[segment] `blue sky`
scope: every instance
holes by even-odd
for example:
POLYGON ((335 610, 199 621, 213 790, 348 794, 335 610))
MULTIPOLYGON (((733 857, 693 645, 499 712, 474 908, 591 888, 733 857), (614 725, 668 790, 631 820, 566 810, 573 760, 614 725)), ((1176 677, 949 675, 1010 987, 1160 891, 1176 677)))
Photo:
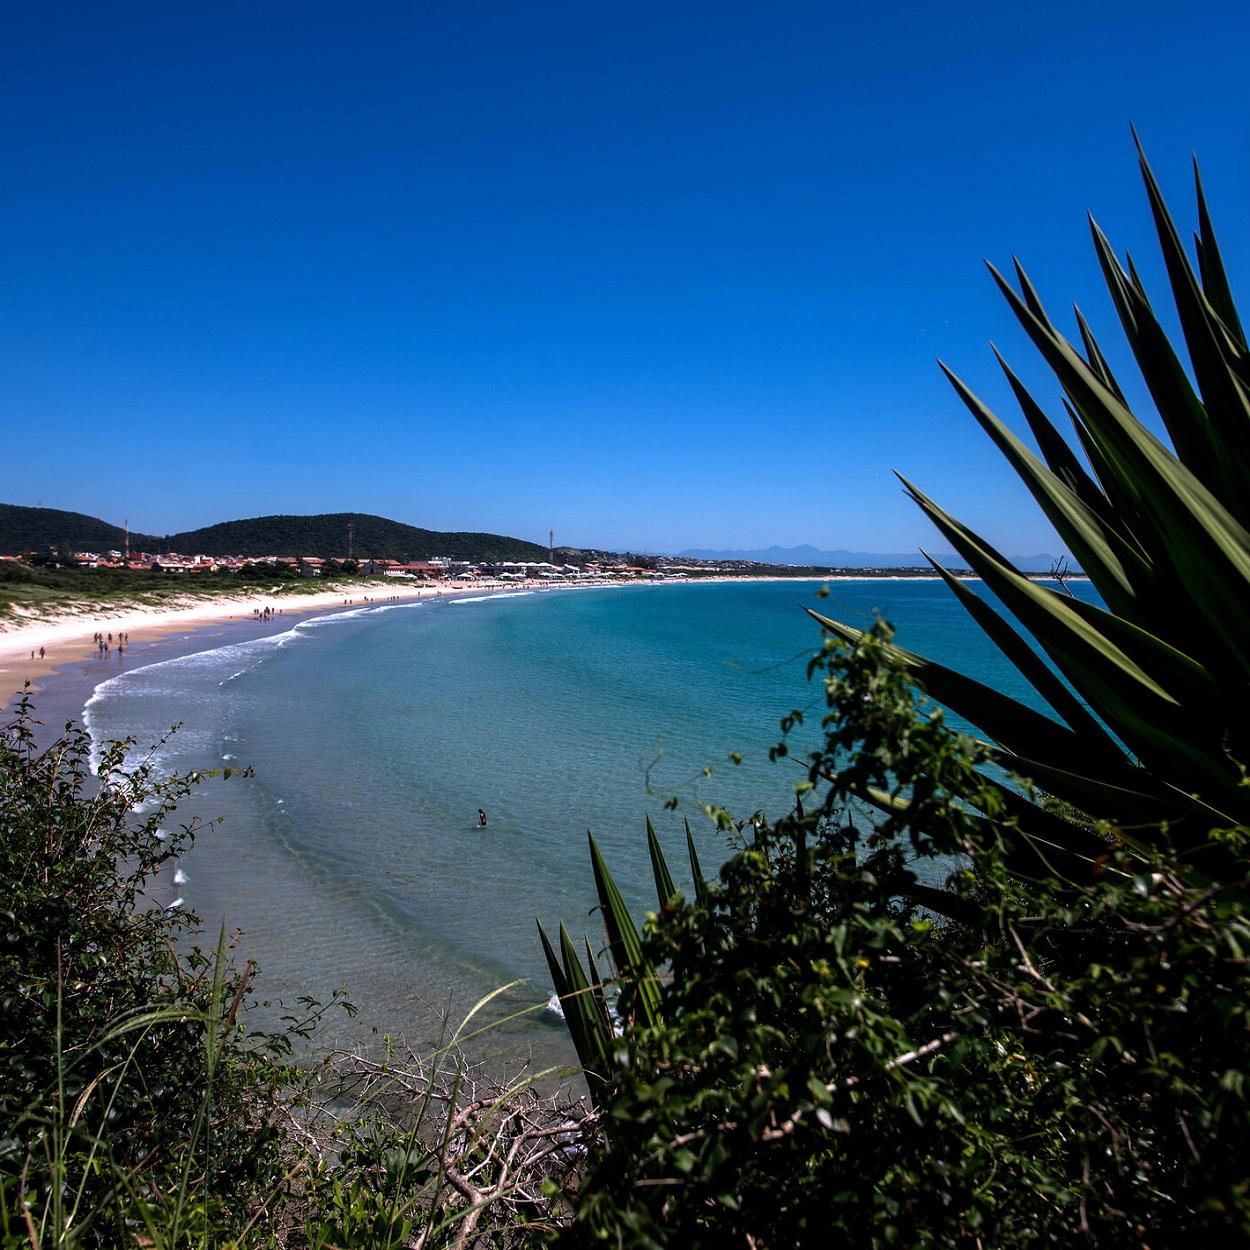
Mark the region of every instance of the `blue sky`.
POLYGON ((1135 122, 1181 223, 1191 224, 1190 152, 1197 151, 1236 289, 1250 286, 1245 208, 1250 184, 1249 6, 1242 4, 805 4, 267 3, 11 6, 0 51, 5 190, 0 199, 0 406, 5 434, 0 501, 77 509, 159 533, 260 513, 362 510, 434 528, 490 530, 569 543, 649 550, 801 544, 896 552, 934 540, 890 473, 900 469, 1011 553, 1055 548, 1055 540, 939 375, 941 356, 1006 416, 1012 412, 987 345, 994 339, 1048 401, 1055 396, 980 264, 1020 255, 1057 316, 1077 300, 1110 341, 1115 328, 1088 241, 1086 209, 1159 279, 1128 129, 1135 122))

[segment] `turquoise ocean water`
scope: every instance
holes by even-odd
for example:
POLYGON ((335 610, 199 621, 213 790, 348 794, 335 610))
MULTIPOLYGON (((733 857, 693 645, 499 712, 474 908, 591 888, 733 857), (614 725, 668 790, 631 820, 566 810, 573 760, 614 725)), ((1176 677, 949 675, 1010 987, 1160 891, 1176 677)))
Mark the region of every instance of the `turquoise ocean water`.
MULTIPOLYGON (((550 992, 534 919, 600 937, 586 847, 587 829, 598 836, 627 898, 640 912, 654 904, 643 822, 650 813, 676 867, 685 862, 681 815, 689 815, 706 870, 725 857, 728 844, 701 813, 700 803, 721 803, 740 817, 790 806, 797 767, 766 761, 782 715, 797 707, 820 714, 820 691, 805 680, 805 665, 820 637, 802 604, 859 625, 879 611, 897 627, 899 641, 1026 699, 1029 692, 938 581, 868 580, 833 582, 822 600, 816 583, 779 582, 558 591, 384 606, 310 620, 283 635, 241 642, 130 671, 99 686, 86 712, 96 740, 131 734, 146 748, 178 721, 183 727, 157 750, 162 767, 181 770, 251 765, 255 778, 204 782, 179 817, 221 818, 184 860, 185 883, 158 882, 156 898, 194 908, 214 935, 223 918, 262 966, 262 990, 289 998, 346 984, 362 1015, 338 1028, 344 1040, 366 1039, 374 1028, 427 1045, 443 1009, 458 1019, 483 993, 519 978, 529 983, 508 996, 509 1007, 545 1002, 550 992), (489 813, 487 830, 475 828, 478 807, 489 813), (669 795, 681 800, 677 815, 664 809, 669 795)), ((559 1020, 542 1010, 495 1031, 492 1048, 549 1062, 570 1057, 559 1020)))

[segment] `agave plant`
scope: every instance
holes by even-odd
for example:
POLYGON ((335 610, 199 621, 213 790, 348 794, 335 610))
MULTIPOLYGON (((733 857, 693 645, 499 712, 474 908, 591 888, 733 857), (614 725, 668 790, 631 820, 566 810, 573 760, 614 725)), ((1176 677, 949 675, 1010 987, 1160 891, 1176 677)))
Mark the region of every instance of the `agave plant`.
MULTIPOLYGON (((610 983, 601 976, 596 956, 588 940, 584 940, 585 964, 563 922, 559 930, 559 956, 540 921, 538 929, 555 989, 581 1066, 587 1078, 592 1099, 598 1104, 605 1089, 610 1088, 613 1059, 613 1040, 619 1027, 639 1021, 652 1026, 659 1022, 660 996, 657 971, 644 955, 638 931, 592 833, 588 835, 592 868, 607 937, 612 973, 610 983), (605 990, 609 983, 618 997, 610 1004, 605 990)), ((651 820, 646 818, 646 832, 659 909, 663 911, 679 894, 651 820)), ((697 899, 704 898, 706 887, 688 820, 685 824, 687 850, 697 899)))
MULTIPOLYGON (((1250 763, 1250 732, 1242 711, 1250 681, 1250 357, 1195 166, 1198 219, 1195 273, 1139 143, 1139 160, 1194 381, 1155 314, 1131 257, 1121 264, 1103 233, 1091 219, 1094 248, 1130 348, 1171 441, 1168 447, 1133 413, 1082 313, 1076 309, 1080 348, 1059 333, 1018 261, 1016 290, 991 264, 991 274, 1058 382, 1076 441, 1071 445, 1000 355, 998 359, 1037 445, 1033 452, 950 370, 942 366, 960 397, 1029 490, 1096 588, 1105 608, 1036 583, 904 477, 907 492, 1013 617, 1016 625, 930 559, 973 618, 1027 680, 1050 716, 960 673, 898 647, 892 653, 925 691, 981 729, 1003 768, 1115 831, 1130 846, 1164 837, 1200 866, 1211 827, 1250 823, 1250 790, 1243 765, 1250 763)), ((1001 794, 1026 844, 1049 859, 1096 856, 1107 845, 1084 825, 1055 817, 1053 808, 1004 786, 1001 794)), ((854 642, 860 631, 814 613, 835 636, 854 642)), ((866 798, 895 808, 906 799, 875 793, 866 798)))
MULTIPOLYGON (((1195 166, 1199 228, 1193 269, 1139 144, 1138 156, 1194 378, 1163 330, 1131 258, 1121 264, 1100 228, 1091 221, 1095 250, 1131 351, 1172 443, 1169 448, 1133 412, 1083 314, 1076 309, 1079 349, 1057 330, 1022 267, 1015 263, 1018 291, 991 265, 994 280, 1060 384, 1076 444, 1069 442, 1001 356, 996 355, 1037 445, 1035 453, 944 365, 956 392, 1031 492, 1101 596, 1101 607, 1037 583, 905 478, 906 490, 1014 619, 1002 613, 934 561, 929 560, 980 627, 1029 683, 1048 713, 902 647, 880 644, 924 691, 980 728, 997 766, 1035 785, 1023 789, 998 774, 977 782, 993 798, 995 826, 1014 842, 1011 864, 1020 874, 1078 877, 1107 858, 1109 836, 1147 853, 1164 838, 1200 872, 1223 852, 1210 844, 1210 830, 1250 823, 1250 729, 1241 716, 1250 681, 1250 357, 1195 166)), ((656 971, 643 957, 638 934, 592 836, 592 863, 608 938, 611 978, 606 983, 587 942, 584 965, 563 924, 557 950, 538 926, 571 1035, 597 1100, 611 1087, 615 1028, 604 985, 624 986, 625 1027, 635 1019, 654 1023, 661 1008, 656 971)), ((648 821, 652 863, 660 908, 674 897, 673 882, 648 821)), ((909 807, 907 795, 868 789, 861 797, 896 813, 909 807)), ((939 889, 915 887, 931 910, 962 916, 939 889)), ((862 631, 812 612, 836 638, 856 645, 862 631)), ((696 891, 705 889, 686 826, 696 891)))

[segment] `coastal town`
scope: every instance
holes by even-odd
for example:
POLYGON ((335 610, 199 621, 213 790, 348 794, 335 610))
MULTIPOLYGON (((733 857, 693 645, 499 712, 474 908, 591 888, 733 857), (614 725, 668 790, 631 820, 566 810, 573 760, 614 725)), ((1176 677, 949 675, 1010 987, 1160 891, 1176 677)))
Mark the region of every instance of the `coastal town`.
POLYGON ((184 576, 228 573, 311 578, 342 576, 382 577, 399 581, 489 580, 562 582, 682 578, 694 573, 713 571, 709 562, 683 565, 663 564, 645 565, 593 561, 577 564, 537 561, 470 562, 437 555, 421 560, 363 559, 303 556, 214 556, 173 552, 153 553, 112 550, 104 552, 78 551, 58 555, 0 556, 0 560, 92 569, 122 570, 184 576))

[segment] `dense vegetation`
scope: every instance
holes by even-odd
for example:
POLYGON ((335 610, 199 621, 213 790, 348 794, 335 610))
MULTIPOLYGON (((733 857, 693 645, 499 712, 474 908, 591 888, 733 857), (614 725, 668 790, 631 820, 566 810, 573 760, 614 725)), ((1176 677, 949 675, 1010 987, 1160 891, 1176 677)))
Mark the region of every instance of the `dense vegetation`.
MULTIPOLYGON (((831 639, 814 664, 826 683, 825 743, 803 759, 798 807, 775 824, 758 818, 738 827, 744 843, 714 882, 692 869, 693 889, 680 891, 656 852, 657 911, 638 935, 597 852, 594 856, 613 977, 602 979, 590 948, 580 955, 565 931, 550 960, 602 1119, 566 1245, 790 1247, 844 1240, 856 1246, 1175 1246, 1184 1235, 1250 1237, 1250 1050, 1250 913, 1245 875, 1195 878, 1190 863, 1170 852, 1145 856, 1108 837, 1101 869, 1080 887, 1062 874, 1022 879, 1013 871, 1014 824, 981 774, 988 749, 949 731, 939 710, 916 705, 909 683, 892 659, 889 630, 881 625, 852 646, 831 639), (890 815, 874 817, 858 796, 872 788, 910 797, 890 815), (936 899, 959 919, 942 919, 927 905, 936 899)), ((1247 830, 1213 831, 1244 865, 1247 830)))
MULTIPOLYGON (((0 561, 0 621, 18 609, 23 612, 64 610, 102 614, 136 605, 154 607, 183 605, 190 598, 266 593, 285 598, 317 593, 327 589, 324 580, 302 578, 293 569, 262 564, 245 566, 236 573, 227 572, 184 575, 165 575, 126 569, 95 569, 71 567, 57 561, 47 564, 0 561)), ((361 579, 362 588, 377 587, 377 580, 361 579)), ((353 577, 335 573, 335 581, 353 581, 353 577)))
MULTIPOLYGON (((73 550, 105 551, 124 548, 125 532, 123 528, 84 514, 48 508, 0 504, 0 554, 18 555, 30 551, 48 551, 63 546, 73 550)), ((136 550, 159 541, 152 536, 132 534, 132 542, 136 550)))
MULTIPOLYGON (((546 560, 548 549, 528 541, 489 533, 431 531, 369 514, 342 513, 307 516, 269 516, 232 521, 161 537, 131 533, 131 550, 211 555, 344 557, 347 552, 349 522, 355 525, 353 549, 357 559, 423 560, 435 554, 468 561, 546 560)), ((72 550, 104 551, 123 548, 123 529, 78 513, 0 504, 0 553, 13 555, 62 547, 72 550)))
POLYGON ((790 1246, 839 1235, 857 1245, 1166 1245, 1250 1240, 1250 947, 1250 747, 1244 721, 1250 623, 1250 356, 1199 186, 1196 274, 1143 157, 1141 164, 1196 385, 1169 344, 1132 263, 1122 266, 1095 225, 1094 244, 1131 349, 1174 445, 1165 447, 1131 411, 1100 347, 1079 312, 1080 352, 1057 331, 1019 266, 1020 293, 994 276, 1060 384, 1079 454, 1004 364, 1042 455, 1032 453, 952 374, 957 391, 1075 552, 1107 606, 1103 609, 1035 584, 909 482, 908 491, 1015 618, 1014 624, 949 576, 950 589, 1051 710, 1048 716, 895 645, 888 627, 857 631, 824 617, 825 743, 802 757, 795 812, 772 825, 760 817, 716 884, 702 881, 692 849, 693 898, 682 897, 652 839, 658 909, 640 938, 592 841, 592 862, 608 932, 611 979, 561 931, 558 949, 543 935, 554 979, 603 1120, 568 1242, 639 1246, 790 1246), (914 698, 913 683, 981 727, 984 743, 948 731, 941 711, 914 698))

